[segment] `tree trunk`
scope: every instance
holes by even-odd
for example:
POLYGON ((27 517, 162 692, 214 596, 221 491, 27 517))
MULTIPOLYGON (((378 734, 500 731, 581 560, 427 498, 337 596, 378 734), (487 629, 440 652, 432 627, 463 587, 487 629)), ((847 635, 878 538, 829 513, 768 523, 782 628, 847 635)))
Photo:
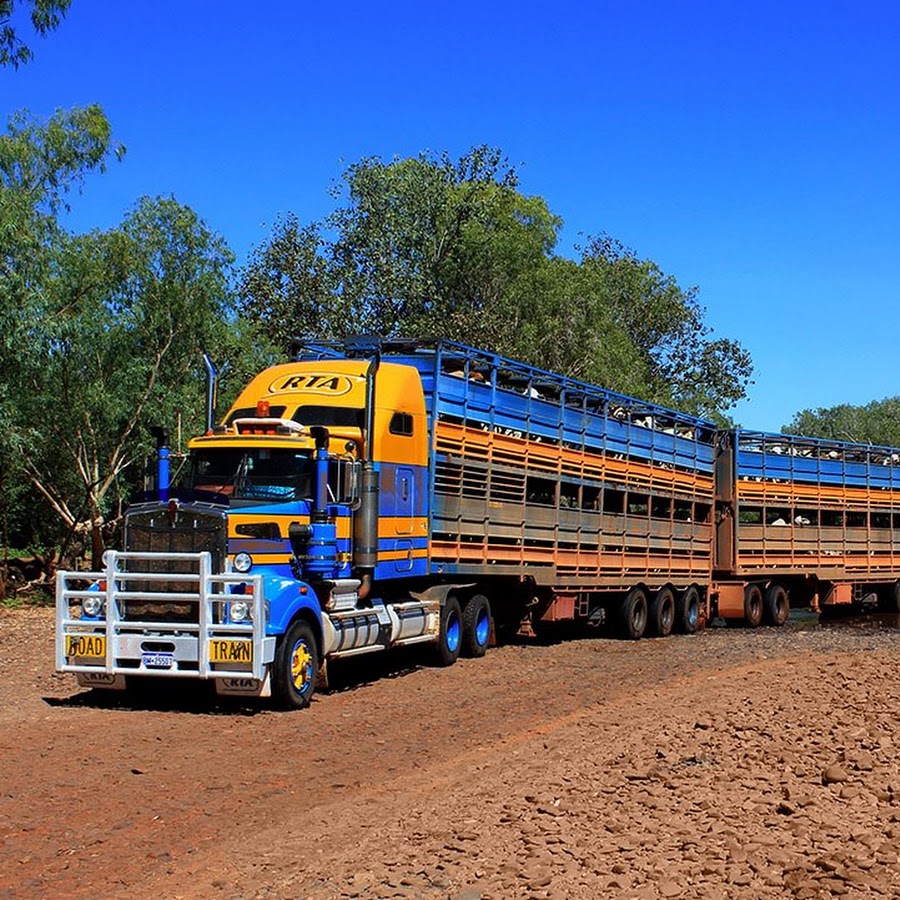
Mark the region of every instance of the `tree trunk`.
POLYGON ((103 565, 102 558, 105 548, 102 533, 102 519, 99 515, 93 518, 91 526, 91 562, 93 571, 100 571, 103 565))

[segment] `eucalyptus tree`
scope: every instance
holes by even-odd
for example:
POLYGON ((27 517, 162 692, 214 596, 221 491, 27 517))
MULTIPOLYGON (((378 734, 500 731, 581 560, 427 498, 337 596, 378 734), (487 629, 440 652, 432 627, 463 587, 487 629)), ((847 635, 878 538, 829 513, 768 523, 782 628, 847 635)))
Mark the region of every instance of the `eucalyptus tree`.
MULTIPOLYGON (((103 170, 110 159, 122 156, 124 149, 112 141, 110 125, 99 106, 57 112, 45 121, 22 112, 14 113, 0 139, 0 516, 5 546, 10 528, 22 524, 30 534, 35 519, 28 505, 28 480, 23 471, 24 454, 29 450, 29 431, 22 427, 22 411, 28 400, 29 377, 43 365, 38 338, 47 323, 52 323, 56 312, 47 287, 57 274, 65 236, 58 223, 58 214, 89 173, 103 170)), ((56 410, 55 403, 40 411, 40 421, 50 422, 56 410)))
POLYGON ((786 433, 812 436, 829 440, 848 441, 900 448, 900 397, 894 396, 861 405, 841 404, 826 408, 806 409, 796 413, 790 423, 784 427, 786 433))
POLYGON ((341 204, 322 222, 302 224, 294 214, 277 221, 271 239, 253 253, 242 277, 243 310, 282 345, 298 331, 335 336, 365 332, 387 335, 436 333, 486 344, 494 343, 503 330, 502 304, 513 281, 541 264, 553 248, 560 223, 542 199, 526 197, 517 191, 517 173, 499 152, 480 146, 454 161, 446 153, 438 157, 425 154, 388 163, 370 157, 350 166, 332 193, 341 204))
POLYGON ((162 424, 187 435, 202 428, 205 389, 204 348, 221 359, 230 358, 239 374, 249 367, 241 338, 244 332, 233 307, 231 251, 194 211, 170 197, 141 199, 117 228, 77 235, 60 228, 58 214, 89 172, 100 170, 123 150, 113 143, 107 119, 98 107, 57 113, 44 123, 18 113, 0 140, 0 495, 7 532, 11 523, 21 540, 55 541, 77 527, 90 533, 97 552, 102 524, 115 516, 131 490, 140 483, 140 462, 149 445, 148 424, 162 424))
POLYGON ((18 3, 14 0, 0 0, 0 67, 5 66, 17 68, 33 59, 33 52, 20 36, 21 26, 14 19, 15 10, 27 7, 30 24, 36 34, 42 36, 57 28, 71 5, 71 0, 27 0, 23 3, 18 3))
POLYGON ((41 364, 31 370, 19 416, 19 435, 27 435, 21 454, 25 475, 67 529, 81 527, 90 531, 95 554, 101 547, 100 534, 105 518, 115 517, 141 479, 141 461, 149 449, 148 424, 162 424, 189 435, 203 429, 203 349, 228 346, 232 315, 229 271, 234 258, 222 238, 210 230, 194 211, 171 198, 143 198, 117 229, 64 238, 59 249, 56 272, 46 287, 52 314, 44 319, 34 337, 41 364), (52 420, 41 413, 52 408, 52 420))
POLYGON ((555 253, 561 220, 541 197, 522 194, 517 172, 499 150, 478 146, 458 159, 430 154, 387 162, 371 157, 351 165, 331 192, 338 206, 322 222, 304 223, 293 213, 277 221, 270 239, 254 251, 241 277, 242 309, 275 343, 283 346, 297 333, 335 337, 364 331, 384 335, 440 335, 476 344, 548 368, 703 415, 721 413, 744 395, 752 370, 749 354, 734 340, 713 337, 694 289, 684 289, 650 260, 643 260, 610 237, 593 239, 576 262, 555 253))

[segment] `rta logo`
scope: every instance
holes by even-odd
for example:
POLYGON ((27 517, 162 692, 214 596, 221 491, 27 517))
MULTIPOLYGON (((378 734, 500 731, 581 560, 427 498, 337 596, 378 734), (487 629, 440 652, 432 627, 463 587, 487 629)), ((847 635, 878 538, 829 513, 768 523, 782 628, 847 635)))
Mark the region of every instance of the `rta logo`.
POLYGON ((272 382, 269 387, 269 393, 300 392, 320 394, 334 396, 348 393, 354 387, 351 379, 345 376, 325 373, 299 373, 281 377, 272 382))

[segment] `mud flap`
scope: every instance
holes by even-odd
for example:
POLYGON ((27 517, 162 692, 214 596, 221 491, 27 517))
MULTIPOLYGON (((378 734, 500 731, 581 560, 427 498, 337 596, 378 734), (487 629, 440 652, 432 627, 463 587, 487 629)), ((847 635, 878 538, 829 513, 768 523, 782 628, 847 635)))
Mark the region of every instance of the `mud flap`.
POLYGON ((93 673, 79 672, 76 675, 79 686, 83 687, 100 689, 124 691, 126 687, 125 675, 102 672, 93 673))
POLYGON ((271 678, 270 673, 267 669, 265 678, 261 681, 251 677, 228 677, 215 679, 216 693, 223 696, 238 696, 271 697, 271 678))

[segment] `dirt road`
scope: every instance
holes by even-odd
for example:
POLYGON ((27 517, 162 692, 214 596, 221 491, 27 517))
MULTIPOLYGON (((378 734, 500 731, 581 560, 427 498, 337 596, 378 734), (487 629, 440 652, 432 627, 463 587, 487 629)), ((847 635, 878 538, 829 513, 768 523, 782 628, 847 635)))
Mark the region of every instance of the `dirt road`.
POLYGON ((696 636, 630 643, 598 638, 545 645, 530 643, 493 649, 483 661, 463 660, 445 671, 417 667, 412 656, 374 667, 372 659, 341 675, 346 687, 318 697, 304 713, 274 713, 259 707, 174 705, 164 709, 136 708, 78 689, 73 679, 52 672, 52 614, 45 610, 0 611, 0 898, 195 897, 433 897, 716 898, 900 896, 900 631, 875 624, 835 630, 806 620, 779 630, 708 630, 696 636))

